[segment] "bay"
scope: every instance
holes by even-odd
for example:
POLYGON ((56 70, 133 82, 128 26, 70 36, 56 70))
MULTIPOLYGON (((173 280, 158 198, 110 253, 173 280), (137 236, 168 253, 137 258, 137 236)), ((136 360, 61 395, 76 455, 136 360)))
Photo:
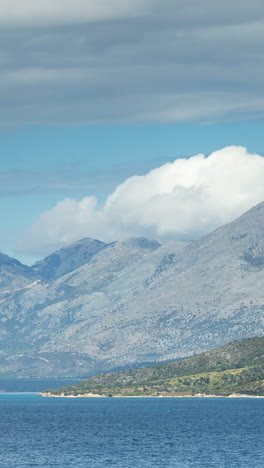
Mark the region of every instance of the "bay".
POLYGON ((264 399, 172 398, 126 398, 122 399, 106 398, 77 399, 55 398, 42 398, 35 394, 0 394, 0 466, 6 468, 29 467, 62 468, 104 468, 109 467, 130 468, 256 468, 264 466, 263 442, 264 438, 264 399))

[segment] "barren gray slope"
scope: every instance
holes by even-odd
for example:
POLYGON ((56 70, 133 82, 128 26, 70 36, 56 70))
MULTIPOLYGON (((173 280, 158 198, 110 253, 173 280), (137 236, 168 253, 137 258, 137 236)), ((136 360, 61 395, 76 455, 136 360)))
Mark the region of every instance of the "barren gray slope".
POLYGON ((264 260, 264 204, 262 203, 234 222, 219 229, 199 241, 189 245, 162 271, 158 271, 133 294, 127 297, 122 309, 123 314, 128 316, 133 312, 134 318, 138 316, 141 324, 137 331, 137 341, 133 350, 130 346, 130 358, 133 354, 137 360, 138 350, 144 348, 148 355, 148 359, 162 357, 171 358, 196 352, 239 338, 263 334, 264 330, 264 260), (144 303, 144 312, 141 308, 144 303))
MULTIPOLYGON (((1 345, 4 355, 13 355, 12 360, 2 362, 3 372, 12 372, 21 365, 28 365, 28 358, 25 362, 25 354, 31 354, 42 350, 46 351, 44 344, 54 340, 57 344, 55 353, 61 350, 68 355, 62 358, 78 372, 78 366, 73 366, 74 359, 68 354, 74 352, 78 353, 83 351, 83 347, 78 341, 78 336, 75 336, 71 342, 64 336, 65 330, 79 326, 81 321, 82 328, 87 328, 92 317, 93 310, 92 306, 94 299, 92 292, 99 291, 110 283, 126 268, 160 247, 160 243, 142 238, 137 238, 111 244, 96 255, 89 263, 69 274, 48 285, 37 284, 30 290, 13 295, 6 303, 1 305, 0 309, 2 313, 2 341, 1 345), (86 311, 84 317, 79 318, 78 314, 85 309, 86 311)), ((45 361, 46 357, 41 357, 40 364, 44 365, 43 375, 50 375, 46 372, 53 371, 45 361)), ((68 375, 65 369, 56 368, 55 375, 61 372, 68 375)), ((100 292, 96 297, 99 308, 100 302, 100 292)), ((82 364, 84 359, 91 360, 89 356, 81 358, 82 364)), ((21 375, 28 375, 23 371, 21 375)))
POLYGON ((108 245, 100 241, 88 238, 85 238, 55 252, 42 260, 35 263, 32 267, 36 274, 48 281, 52 281, 76 269, 89 262, 91 258, 105 248, 108 245))
MULTIPOLYGON (((88 277, 87 288, 82 289, 82 295, 77 295, 80 270, 76 271, 74 282, 70 278, 68 284, 73 288, 67 301, 66 310, 74 312, 73 322, 62 331, 62 338, 55 337, 43 346, 43 350, 50 351, 66 349, 67 344, 86 353, 95 360, 105 363, 108 368, 133 362, 170 359, 204 350, 239 338, 263 334, 264 328, 263 314, 264 294, 262 286, 264 281, 263 259, 264 245, 264 204, 261 204, 234 222, 217 230, 175 254, 171 248, 162 247, 147 257, 119 272, 111 282, 101 277, 102 283, 93 284, 88 277), (149 268, 149 261, 153 268, 149 268)), ((66 312, 64 305, 57 313, 62 315, 66 312)))
POLYGON ((118 242, 94 255, 87 264, 60 278, 48 286, 37 285, 28 291, 20 292, 0 306, 4 322, 2 328, 2 347, 4 351, 2 366, 3 371, 8 368, 11 372, 27 372, 27 366, 32 368, 33 375, 77 375, 86 375, 124 365, 175 358, 201 351, 241 338, 264 334, 264 202, 232 223, 222 227, 198 241, 186 246, 176 243, 160 244, 143 239, 131 239, 126 242, 118 242), (42 366, 26 361, 35 352, 42 366), (10 361, 9 356, 11 352, 15 355, 10 361))
MULTIPOLYGON (((28 266, 24 265, 15 259, 1 253, 0 254, 0 292, 3 293, 11 289, 22 288, 28 285, 33 282, 36 278, 35 274, 28 266)), ((1 295, 0 298, 1 301, 1 295)))

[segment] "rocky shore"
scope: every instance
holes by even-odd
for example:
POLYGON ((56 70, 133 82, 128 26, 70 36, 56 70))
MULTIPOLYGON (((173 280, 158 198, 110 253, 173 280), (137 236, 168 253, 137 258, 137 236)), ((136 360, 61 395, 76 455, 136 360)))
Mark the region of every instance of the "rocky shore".
MULTIPOLYGON (((166 393, 168 394, 150 395, 112 395, 111 398, 264 398, 264 396, 251 395, 235 393, 228 395, 205 394, 199 393, 194 395, 188 394, 184 394, 166 393)), ((44 392, 39 395, 43 397, 66 398, 109 398, 109 395, 100 394, 86 393, 74 395, 69 395, 62 393, 55 394, 51 392, 44 392)))

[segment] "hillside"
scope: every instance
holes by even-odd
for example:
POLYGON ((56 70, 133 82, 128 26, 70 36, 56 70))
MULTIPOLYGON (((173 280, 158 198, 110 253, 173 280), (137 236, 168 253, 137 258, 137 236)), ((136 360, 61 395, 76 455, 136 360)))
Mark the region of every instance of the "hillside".
POLYGON ((137 367, 142 364, 173 360, 218 347, 235 340, 264 335, 264 203, 261 203, 233 222, 219 228, 199 240, 188 243, 173 241, 164 243, 144 238, 132 238, 108 244, 86 239, 64 248, 30 268, 18 265, 12 268, 12 277, 9 284, 9 271, 6 267, 0 274, 0 281, 5 282, 6 291, 0 304, 1 333, 0 338, 0 377, 82 378, 119 368, 137 367), (28 277, 21 281, 21 267, 28 277))
POLYGON ((0 254, 0 302, 5 299, 10 291, 22 290, 31 284, 38 279, 38 277, 33 270, 29 267, 21 263, 15 259, 1 253, 0 254))
POLYGON ((100 241, 88 238, 85 238, 55 252, 42 260, 35 263, 32 267, 32 269, 38 276, 43 278, 47 281, 53 281, 58 278, 77 269, 86 264, 90 261, 92 257, 109 245, 100 241))
POLYGON ((101 374, 74 385, 57 389, 44 394, 48 396, 65 395, 78 395, 91 394, 111 396, 133 396, 138 395, 147 396, 192 395, 203 394, 228 395, 235 393, 253 395, 264 395, 264 337, 248 339, 234 342, 202 354, 165 364, 149 367, 106 374, 101 374))

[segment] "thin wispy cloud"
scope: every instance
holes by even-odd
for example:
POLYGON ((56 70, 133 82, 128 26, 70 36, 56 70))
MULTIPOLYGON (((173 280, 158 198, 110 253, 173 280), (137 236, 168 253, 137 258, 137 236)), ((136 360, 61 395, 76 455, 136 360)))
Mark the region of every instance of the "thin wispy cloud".
MULTIPOLYGON (((51 168, 43 170, 18 170, 0 171, 0 198, 12 196, 27 195, 32 196, 37 195, 54 194, 68 194, 68 196, 74 196, 78 193, 106 196, 111 191, 120 183, 134 172, 140 175, 146 173, 146 168, 150 165, 150 161, 133 162, 133 168, 131 162, 126 164, 125 161, 122 163, 117 163, 110 166, 84 168, 83 163, 78 163, 66 166, 51 168)), ((158 157, 154 162, 160 162, 158 157)))
POLYGON ((105 190, 111 190, 120 179, 125 171, 117 167, 115 171, 110 172, 105 170, 92 169, 84 171, 80 169, 69 168, 44 170, 40 171, 25 171, 19 170, 0 172, 0 197, 16 196, 21 195, 35 195, 60 193, 63 194, 67 193, 73 195, 77 193, 87 193, 98 194, 105 193, 105 190))

